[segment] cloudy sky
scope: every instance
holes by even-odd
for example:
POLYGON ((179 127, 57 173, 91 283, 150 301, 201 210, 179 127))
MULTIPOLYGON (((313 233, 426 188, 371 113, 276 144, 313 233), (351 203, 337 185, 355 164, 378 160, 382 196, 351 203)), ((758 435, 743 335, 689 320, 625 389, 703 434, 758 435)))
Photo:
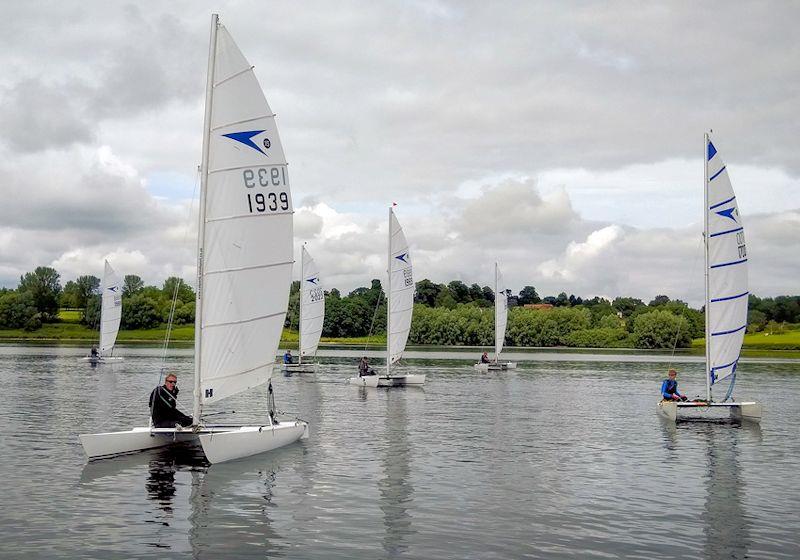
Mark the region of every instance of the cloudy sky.
POLYGON ((700 3, 407 1, 397 2, 184 2, 3 2, 8 25, 0 38, 0 131, 0 285, 15 287, 21 274, 43 264, 57 268, 64 282, 81 274, 101 275, 103 259, 109 259, 120 274, 138 274, 152 284, 176 273, 193 282, 197 185, 210 14, 216 10, 252 64, 275 113, 289 164, 295 210, 295 242, 307 242, 328 286, 347 291, 384 275, 387 207, 393 202, 412 246, 416 279, 491 284, 493 261, 498 260, 512 291, 533 284, 541 294, 632 295, 646 300, 662 293, 698 304, 702 297, 703 133, 710 129, 728 169, 747 228, 751 291, 762 296, 800 293, 800 129, 800 45, 795 28, 800 5, 786 2, 704 2, 700 3))

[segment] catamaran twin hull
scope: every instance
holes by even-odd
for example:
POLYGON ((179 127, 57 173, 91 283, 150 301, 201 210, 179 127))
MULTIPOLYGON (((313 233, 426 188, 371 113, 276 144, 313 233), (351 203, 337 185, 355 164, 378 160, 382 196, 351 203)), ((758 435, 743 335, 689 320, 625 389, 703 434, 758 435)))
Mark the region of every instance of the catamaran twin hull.
POLYGON ((315 373, 317 369, 317 365, 316 362, 307 362, 309 363, 286 364, 282 364, 281 368, 283 372, 287 374, 302 373, 315 373))
POLYGON ((123 357, 114 356, 102 357, 95 357, 87 356, 80 359, 80 361, 87 362, 92 364, 115 363, 124 361, 123 357))
POLYGON ((703 414, 728 408, 730 412, 730 418, 737 421, 743 421, 760 422, 762 415, 762 404, 757 402, 731 402, 719 403, 663 401, 658 402, 657 409, 660 415, 667 420, 675 422, 682 418, 703 419, 703 414), (681 414, 679 419, 679 410, 681 414))
POLYGON ((308 425, 305 421, 296 420, 291 422, 283 422, 262 426, 237 426, 209 425, 195 431, 191 428, 162 428, 136 427, 130 431, 79 435, 79 439, 89 461, 182 443, 200 444, 209 463, 218 463, 237 459, 272 450, 308 437, 308 425))
POLYGON ((348 384, 364 387, 386 387, 409 386, 421 386, 425 384, 426 375, 422 374, 410 374, 408 375, 370 375, 348 378, 348 384))
POLYGON ((481 372, 498 371, 506 371, 510 369, 516 369, 517 364, 513 362, 500 362, 498 363, 480 363, 474 364, 474 369, 481 372))

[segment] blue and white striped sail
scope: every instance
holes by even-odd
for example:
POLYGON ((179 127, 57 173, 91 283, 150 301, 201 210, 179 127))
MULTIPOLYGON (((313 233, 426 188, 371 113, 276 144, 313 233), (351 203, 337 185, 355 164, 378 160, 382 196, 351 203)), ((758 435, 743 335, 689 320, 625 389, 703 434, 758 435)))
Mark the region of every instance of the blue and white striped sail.
POLYGON ((507 295, 503 278, 496 262, 495 269, 496 274, 495 281, 495 356, 498 361, 503 347, 507 323, 507 295))
POLYGON ((711 141, 707 140, 706 152, 707 202, 707 254, 706 265, 708 270, 707 313, 706 333, 708 338, 707 351, 707 373, 710 385, 722 380, 736 371, 747 323, 748 301, 747 255, 744 230, 735 195, 724 163, 711 141))
POLYGON ((325 298, 318 267, 303 245, 301 253, 301 266, 302 270, 300 302, 300 357, 315 356, 323 328, 325 309, 325 298))

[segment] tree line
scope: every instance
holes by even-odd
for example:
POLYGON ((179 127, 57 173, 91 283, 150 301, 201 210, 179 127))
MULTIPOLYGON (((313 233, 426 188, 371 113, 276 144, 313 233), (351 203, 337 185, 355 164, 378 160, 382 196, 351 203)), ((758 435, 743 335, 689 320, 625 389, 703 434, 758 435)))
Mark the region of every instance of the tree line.
MULTIPOLYGON (((515 294, 507 290, 509 314, 505 343, 511 346, 552 346, 658 348, 685 347, 704 334, 704 315, 702 309, 693 309, 684 302, 660 294, 648 303, 633 297, 618 297, 612 300, 596 297, 590 299, 564 293, 541 297, 530 284, 515 294)), ((415 308, 410 337, 410 343, 476 346, 492 346, 494 340, 493 291, 489 286, 469 285, 457 280, 443 285, 424 279, 416 283, 415 308)), ((0 328, 38 329, 45 323, 57 322, 59 309, 80 309, 82 323, 94 329, 99 325, 100 303, 100 279, 92 275, 81 276, 61 286, 59 273, 51 267, 40 267, 23 275, 16 289, 0 289, 0 328)), ((174 324, 193 324, 195 312, 195 294, 193 288, 177 277, 170 277, 160 286, 146 286, 138 275, 125 275, 122 288, 122 329, 146 329, 158 327, 168 322, 172 312, 174 324)), ((337 338, 383 335, 386 327, 386 304, 381 281, 374 278, 369 287, 360 287, 343 296, 336 288, 326 291, 326 312, 322 336, 337 338)), ((748 331, 779 330, 781 325, 800 323, 800 296, 758 297, 750 294, 748 331)), ((299 281, 291 285, 286 327, 297 330, 299 317, 299 281)))

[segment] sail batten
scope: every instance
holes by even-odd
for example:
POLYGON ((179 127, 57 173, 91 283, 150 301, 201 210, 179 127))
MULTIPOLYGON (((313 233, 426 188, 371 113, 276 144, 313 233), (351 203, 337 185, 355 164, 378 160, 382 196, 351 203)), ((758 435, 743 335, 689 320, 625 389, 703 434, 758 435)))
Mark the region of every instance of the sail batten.
POLYGON ((706 198, 706 271, 708 276, 706 300, 707 314, 707 362, 709 387, 734 373, 737 367, 747 323, 748 300, 749 293, 747 275, 747 253, 744 228, 739 212, 738 203, 730 181, 727 168, 711 141, 707 139, 706 154, 706 198))
POLYGON ((201 403, 213 402, 267 382, 270 378, 287 308, 292 264, 292 202, 285 157, 273 113, 249 64, 224 26, 219 24, 213 37, 209 119, 206 123, 208 140, 202 210, 200 275, 198 285, 198 301, 203 302, 198 316, 199 338, 199 398, 201 403))

